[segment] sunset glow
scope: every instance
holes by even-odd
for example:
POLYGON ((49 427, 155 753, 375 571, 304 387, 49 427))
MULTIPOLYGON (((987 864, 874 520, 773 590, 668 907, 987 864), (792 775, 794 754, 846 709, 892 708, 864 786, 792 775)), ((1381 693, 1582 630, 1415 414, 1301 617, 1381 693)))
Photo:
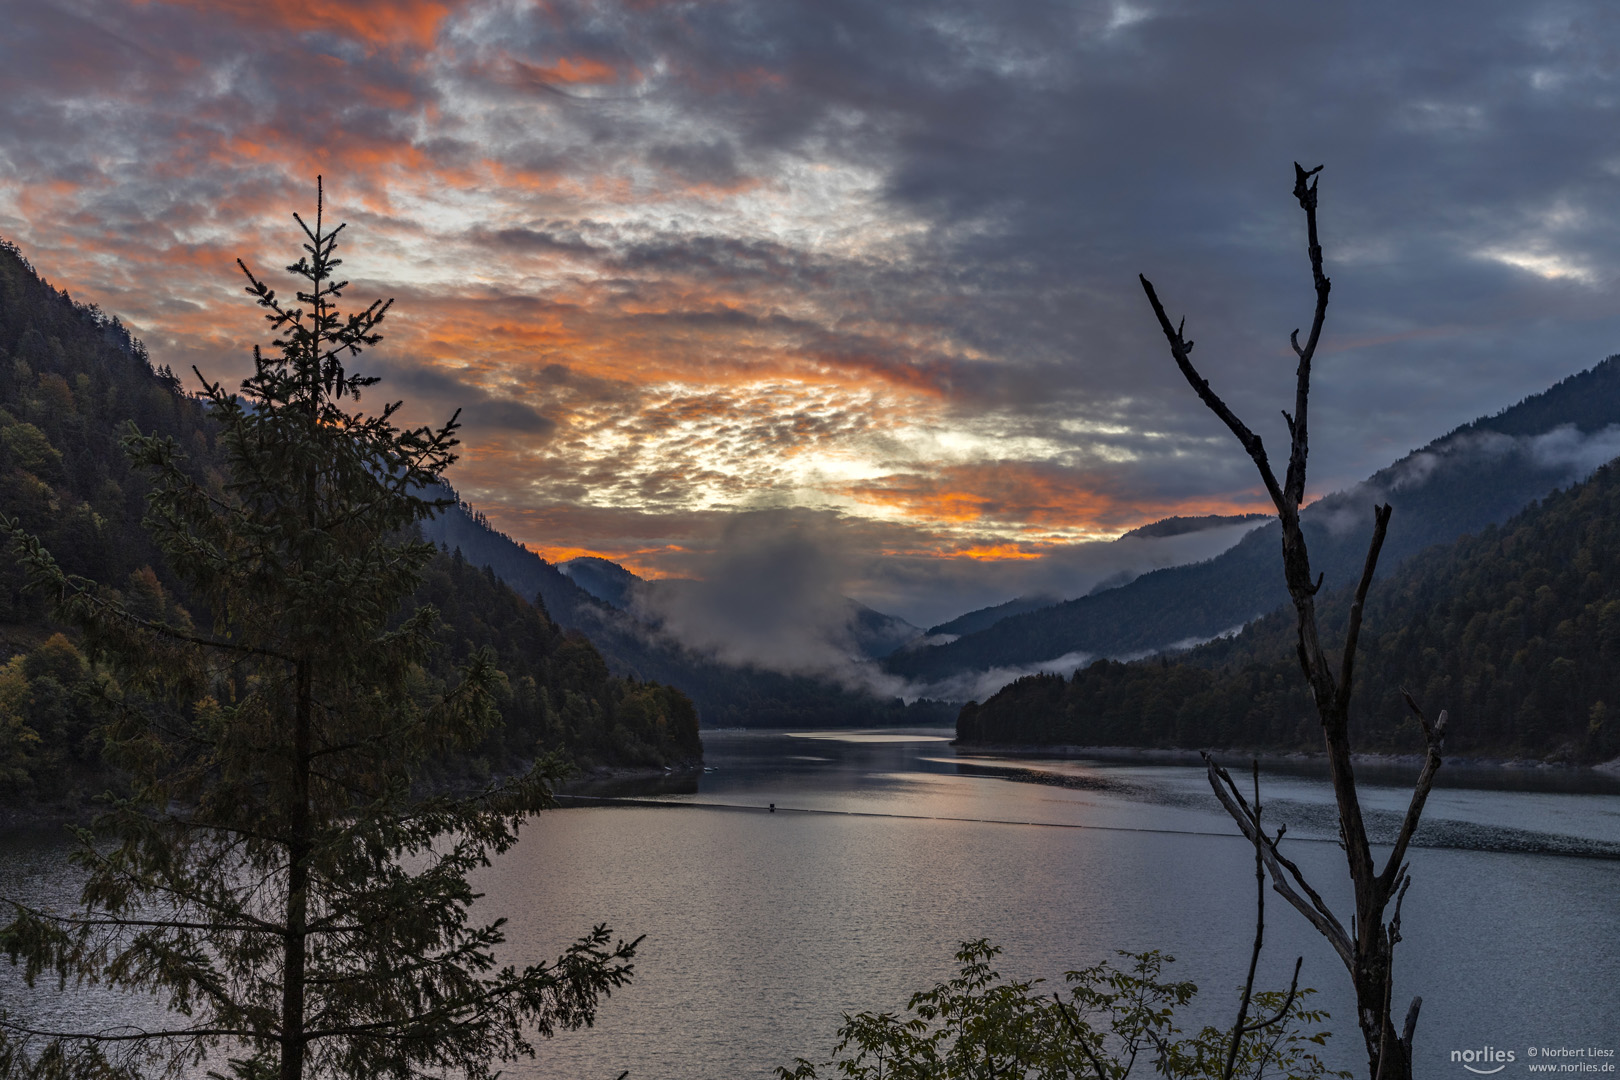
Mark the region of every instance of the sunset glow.
MULTIPOLYGON (((1255 418, 1275 418, 1287 376, 1286 334, 1305 312, 1300 241, 1281 185, 1293 154, 1329 157, 1329 261, 1347 284, 1321 385, 1335 396, 1317 413, 1322 485, 1346 484, 1455 423, 1545 384, 1547 372, 1484 362, 1460 395, 1431 361, 1519 349, 1549 309, 1590 330, 1548 366, 1557 375, 1599 359, 1614 316, 1605 248, 1584 205, 1612 194, 1614 175, 1554 194, 1549 173, 1478 195, 1507 209, 1462 223, 1380 210, 1391 183, 1413 198, 1414 177, 1378 176, 1300 113, 1229 161, 1202 142, 1197 94, 1155 98, 1129 57, 1190 55, 1200 16, 1160 3, 1083 5, 1053 22, 968 7, 946 18, 765 5, 467 0, 143 0, 89 4, 93 14, 19 3, 0 87, 10 102, 0 132, 0 229, 55 283, 130 323, 160 364, 232 380, 264 331, 233 267, 238 255, 273 282, 296 251, 290 213, 312 211, 316 175, 324 175, 331 215, 349 222, 346 252, 353 301, 395 297, 384 346, 361 362, 422 422, 462 409, 464 453, 451 478, 493 522, 550 559, 599 553, 653 576, 693 572, 730 514, 795 508, 840 522, 870 558, 1021 564, 1170 515, 1264 511, 1245 460, 1175 377, 1136 289, 1135 272, 1152 268, 1210 338, 1210 369, 1255 418), (1417 232, 1433 227, 1421 259, 1448 261, 1457 290, 1413 299, 1417 232), (1187 148, 1146 150, 1131 140, 1160 124, 1187 148), (1174 216, 1191 189, 1201 222, 1228 222, 1227 233, 1174 216), (1137 121, 1113 117, 1125 99, 1142 101, 1137 121), (1344 393, 1354 370, 1368 397, 1344 393), (1469 304, 1495 312, 1483 331, 1469 304)), ((1425 147, 1442 133, 1489 157, 1493 101, 1392 98, 1374 114, 1383 139, 1425 147)), ((1231 47, 1210 86, 1288 77, 1231 47)), ((1586 100, 1575 76, 1525 83, 1524 95, 1586 100)), ((1421 152, 1385 148, 1380 161, 1421 160, 1421 152)), ((1343 57, 1373 46, 1341 33, 1343 57)), ((1244 116, 1239 88, 1221 116, 1244 116)))

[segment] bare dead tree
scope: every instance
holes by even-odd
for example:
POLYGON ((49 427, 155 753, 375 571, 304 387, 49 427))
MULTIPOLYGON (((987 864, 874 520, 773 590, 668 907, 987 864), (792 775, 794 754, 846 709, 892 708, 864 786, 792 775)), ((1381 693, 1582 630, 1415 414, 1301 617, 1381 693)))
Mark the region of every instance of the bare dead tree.
POLYGON ((1282 525, 1282 551, 1286 584, 1297 615, 1297 651, 1321 724, 1337 806, 1341 844, 1346 854, 1356 908, 1348 931, 1297 867, 1278 850, 1284 829, 1269 837, 1261 828, 1257 806, 1252 808, 1227 773, 1211 760, 1208 775, 1218 798, 1249 840, 1258 844, 1274 889, 1319 930, 1343 960, 1351 977, 1372 1080, 1410 1080, 1412 1041, 1421 1000, 1414 997, 1399 1034, 1391 1019, 1394 947, 1400 941, 1400 904, 1410 883, 1406 853, 1441 761, 1446 712, 1432 723, 1409 694, 1405 699, 1423 728, 1427 747, 1425 761, 1393 847, 1381 870, 1374 861, 1357 792, 1349 735, 1349 712, 1356 651, 1364 607, 1392 510, 1388 505, 1375 506, 1373 535, 1351 608, 1342 655, 1336 671, 1321 643, 1314 602, 1324 579, 1312 575, 1299 515, 1305 492, 1310 373, 1325 319, 1330 290, 1317 231, 1317 168, 1308 171, 1296 163, 1294 194, 1306 216, 1309 255, 1316 297, 1311 329, 1303 346, 1297 328, 1289 338, 1298 359, 1294 413, 1283 412, 1291 444, 1283 482, 1279 485, 1261 441, 1218 396, 1189 360, 1194 343, 1184 336, 1185 321, 1173 324, 1146 276, 1139 277, 1177 365, 1202 402, 1225 423, 1255 463, 1282 525))

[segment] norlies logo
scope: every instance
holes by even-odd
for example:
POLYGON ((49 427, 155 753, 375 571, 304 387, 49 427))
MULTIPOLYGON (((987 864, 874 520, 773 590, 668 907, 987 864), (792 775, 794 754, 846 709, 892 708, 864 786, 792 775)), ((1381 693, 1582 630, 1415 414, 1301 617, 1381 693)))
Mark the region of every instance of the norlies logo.
POLYGON ((1501 1050, 1487 1045, 1480 1049, 1452 1050, 1449 1055, 1452 1062, 1462 1064, 1464 1068, 1473 1073, 1481 1075, 1489 1075, 1501 1072, 1507 1065, 1517 1059, 1513 1050, 1501 1050), (1477 1066, 1495 1066, 1493 1067, 1475 1067, 1477 1066))

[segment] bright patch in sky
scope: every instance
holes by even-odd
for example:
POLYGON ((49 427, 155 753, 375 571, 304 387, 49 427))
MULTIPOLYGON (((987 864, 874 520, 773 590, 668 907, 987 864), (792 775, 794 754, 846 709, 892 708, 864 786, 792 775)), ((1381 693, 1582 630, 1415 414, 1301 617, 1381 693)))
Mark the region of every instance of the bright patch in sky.
POLYGON ((1597 277, 1593 271, 1558 254, 1519 250, 1489 249, 1481 252, 1482 257, 1531 273, 1548 280, 1568 280, 1587 285, 1596 285, 1597 277))
POLYGON ((330 216, 350 222, 342 252, 354 302, 394 296, 383 347, 356 363, 422 422, 462 409, 464 454, 451 479, 503 528, 540 550, 625 557, 646 573, 684 572, 741 514, 798 509, 835 523, 865 577, 912 597, 959 590, 964 605, 1085 585, 1050 559, 1160 517, 1264 508, 1248 460, 1176 375, 1136 282, 1145 271, 1197 341, 1206 376, 1271 441, 1289 396, 1287 332, 1309 314, 1309 281, 1289 162, 1322 160, 1322 234, 1335 287, 1313 428, 1313 490, 1345 486, 1454 425, 1498 409, 1612 352, 1620 321, 1606 290, 1620 246, 1620 104, 1610 85, 1620 30, 1596 0, 1479 6, 1458 0, 1357 10, 1082 0, 1067 4, 891 3, 371 0, 338 3, 85 0, 81 5, 11 4, 0 44, 0 230, 53 282, 121 317, 172 369, 235 379, 265 328, 233 268, 240 256, 275 285, 297 249, 290 213, 311 211, 316 174, 325 176, 330 216))

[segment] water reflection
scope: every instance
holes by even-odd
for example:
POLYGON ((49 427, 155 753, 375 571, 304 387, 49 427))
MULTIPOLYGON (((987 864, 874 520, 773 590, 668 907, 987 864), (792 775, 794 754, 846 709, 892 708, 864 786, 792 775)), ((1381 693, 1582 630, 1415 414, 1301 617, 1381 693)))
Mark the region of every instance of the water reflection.
MULTIPOLYGON (((633 1080, 761 1078, 796 1055, 826 1055, 842 1010, 902 1008, 910 992, 950 973, 956 942, 986 935, 1007 948, 1000 968, 1009 975, 1053 977, 1128 949, 1162 948, 1178 958, 1171 974, 1205 987, 1188 1024, 1225 1020, 1251 942, 1253 885, 1246 846, 1215 804, 1199 767, 1167 763, 1020 761, 955 754, 939 731, 871 736, 705 732, 707 772, 604 781, 588 793, 596 799, 635 799, 543 814, 479 881, 484 917, 510 916, 508 960, 530 961, 555 954, 597 921, 646 938, 634 983, 610 1000, 592 1031, 562 1034, 506 1074, 536 1080, 610 1078, 629 1068, 633 1080)), ((1450 1048, 1614 1044, 1620 990, 1620 861, 1567 857, 1561 850, 1603 855, 1620 843, 1620 795, 1568 789, 1561 776, 1533 776, 1548 783, 1444 788, 1432 795, 1423 842, 1447 845, 1412 853, 1414 884, 1405 905, 1396 996, 1425 995, 1416 1053, 1420 1075, 1448 1075, 1450 1048)), ((1267 766, 1261 778, 1271 820, 1288 819, 1295 857, 1341 911, 1349 906, 1342 855, 1332 841, 1329 788, 1308 766, 1267 766)), ((1282 986, 1297 954, 1332 1018, 1328 1059, 1339 1067, 1362 1069, 1343 966, 1300 917, 1273 904, 1261 981, 1282 986)), ((1374 820, 1404 808, 1403 776, 1361 771, 1374 820)), ((32 849, 29 888, 53 889, 48 847, 32 849)), ((10 892, 19 879, 18 846, 0 843, 0 878, 10 892)), ((87 999, 69 995, 58 1015, 84 1011, 87 999)))

